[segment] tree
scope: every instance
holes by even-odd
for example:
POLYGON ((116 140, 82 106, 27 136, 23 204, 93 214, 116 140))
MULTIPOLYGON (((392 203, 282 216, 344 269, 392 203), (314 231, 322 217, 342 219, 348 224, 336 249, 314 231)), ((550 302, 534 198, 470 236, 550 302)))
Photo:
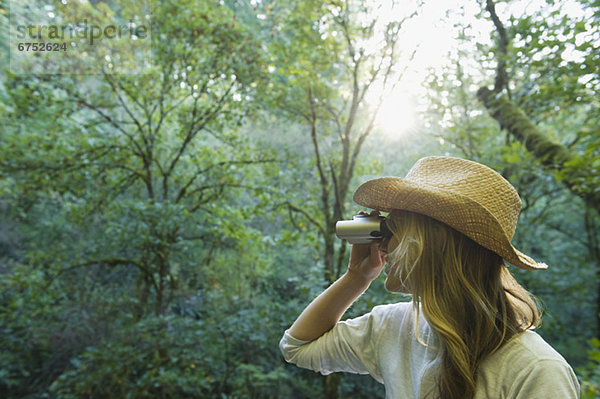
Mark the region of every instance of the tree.
MULTIPOLYGON (((411 56, 398 49, 403 26, 416 12, 401 13, 394 6, 386 12, 399 17, 386 20, 381 6, 364 1, 330 1, 326 2, 304 1, 290 3, 290 10, 278 9, 270 11, 278 18, 271 28, 273 37, 272 48, 276 87, 275 103, 287 116, 303 123, 312 143, 312 160, 317 186, 310 185, 313 198, 301 204, 289 200, 284 203, 293 214, 298 214, 319 232, 319 247, 325 281, 330 284, 341 275, 346 257, 346 244, 336 245, 335 226, 337 221, 347 217, 348 195, 363 145, 373 130, 377 112, 386 91, 394 87, 402 76, 404 64, 399 63, 402 56, 407 63, 411 56), (368 104, 369 95, 379 89, 380 93, 375 103, 368 104)), ((324 397, 335 398, 338 394, 339 375, 334 375, 325 379, 324 397)))
POLYGON ((81 212, 109 211, 103 214, 107 236, 129 244, 127 249, 110 239, 71 263, 69 267, 84 267, 99 263, 107 266, 126 265, 138 269, 142 280, 141 291, 155 293, 155 313, 163 315, 169 303, 168 292, 177 284, 169 256, 173 246, 181 245, 182 240, 198 238, 200 232, 186 229, 189 220, 229 187, 241 186, 234 169, 265 160, 241 150, 243 144, 227 126, 237 123, 249 110, 249 100, 263 70, 260 45, 236 23, 232 13, 219 4, 184 2, 162 2, 153 10, 156 21, 154 36, 162 38, 154 46, 154 65, 142 75, 116 75, 105 69, 99 79, 78 79, 38 76, 35 80, 12 75, 7 84, 7 94, 15 107, 6 114, 14 135, 5 135, 4 146, 13 156, 1 162, 5 174, 28 176, 28 188, 33 188, 32 182, 61 194, 68 193, 84 201, 81 212), (48 123, 49 117, 59 121, 42 136, 36 128, 48 123), (121 223, 128 213, 140 224, 121 223), (99 183, 98 190, 88 195, 89 185, 99 183), (32 92, 41 92, 42 101, 29 97, 32 92))
MULTIPOLYGON (((118 331, 135 333, 133 326, 167 336, 172 332, 166 320, 178 295, 188 282, 182 277, 196 275, 195 289, 211 287, 206 268, 198 262, 212 248, 226 241, 231 235, 219 233, 227 216, 221 202, 233 190, 254 190, 253 168, 268 161, 265 156, 255 151, 235 132, 245 117, 253 112, 253 98, 266 74, 261 45, 235 18, 232 12, 216 2, 160 1, 152 11, 153 61, 135 74, 115 74, 106 58, 98 67, 99 75, 16 75, 8 72, 2 92, 2 134, 0 166, 4 194, 13 198, 12 212, 23 233, 30 234, 3 278, 7 288, 2 303, 2 323, 10 333, 3 338, 3 345, 11 342, 30 343, 32 352, 41 356, 13 364, 11 358, 2 357, 1 390, 16 395, 43 391, 56 376, 74 365, 68 362, 79 355, 92 366, 102 364, 107 367, 94 367, 95 378, 78 380, 85 367, 64 375, 61 389, 83 393, 89 386, 77 385, 78 381, 104 381, 108 390, 112 383, 111 370, 98 353, 84 347, 103 348, 116 356, 131 357, 118 346, 130 341, 118 331), (72 330, 73 344, 55 357, 53 336, 62 337, 70 324, 70 315, 78 315, 82 323, 72 330), (23 297, 31 299, 31 305, 56 303, 56 309, 39 306, 39 322, 15 317, 32 310, 23 297), (39 279, 23 283, 27 270, 39 279), (96 332, 84 334, 89 327, 96 332), (21 286, 31 287, 23 293, 21 286)), ((113 10, 103 3, 77 2, 62 10, 59 2, 53 2, 64 20, 89 13, 108 23, 121 4, 135 14, 136 2, 112 2, 113 10)), ((154 364, 165 364, 183 348, 164 346, 158 347, 154 364)), ((131 53, 122 66, 141 67, 131 53)))
MULTIPOLYGON (((478 92, 478 97, 490 111, 493 117, 511 134, 524 143, 531 152, 547 167, 564 171, 561 178, 564 182, 575 195, 581 196, 592 209, 600 210, 600 197, 597 191, 581 185, 581 180, 590 173, 597 177, 595 170, 584 171, 580 168, 569 168, 575 161, 575 155, 566 147, 552 140, 540 131, 520 107, 509 98, 510 90, 506 64, 508 55, 507 53, 510 39, 506 30, 495 10, 495 5, 491 0, 486 2, 486 9, 490 14, 499 38, 498 43, 496 76, 493 90, 483 86, 478 92), (509 94, 501 95, 504 90, 509 94)), ((581 89, 575 86, 576 92, 585 95, 589 98, 585 88, 581 89)), ((541 47, 553 44, 558 48, 556 39, 550 43, 541 43, 541 47)), ((594 48, 594 43, 587 43, 586 48, 594 48)), ((515 29, 523 29, 523 23, 515 29)), ((573 66, 569 65, 569 69, 574 70, 573 66)), ((575 83, 568 82, 569 87, 575 83)), ((576 33, 579 26, 576 22, 576 33)), ((593 186, 599 182, 592 182, 593 186)))
POLYGON ((302 213, 319 231, 324 241, 323 256, 326 280, 331 283, 339 276, 344 256, 343 246, 339 252, 334 250, 334 239, 335 222, 345 216, 347 197, 360 152, 365 141, 373 131, 377 110, 382 98, 378 98, 378 103, 367 104, 368 94, 379 85, 382 91, 395 85, 402 75, 398 62, 400 55, 397 43, 403 25, 413 14, 388 22, 382 29, 377 12, 364 2, 334 2, 318 3, 303 2, 296 4, 291 13, 275 29, 282 30, 274 44, 277 56, 278 75, 281 85, 276 101, 283 111, 306 124, 313 147, 313 160, 320 193, 317 209, 308 211, 291 202, 287 204, 293 211, 302 213), (361 19, 368 16, 372 19, 361 19))
MULTIPOLYGON (((597 278, 600 278, 600 248, 598 244, 598 213, 600 209, 600 181, 597 176, 600 165, 599 141, 595 133, 600 109, 592 89, 599 84, 598 66, 600 62, 596 52, 600 43, 589 35, 584 35, 588 29, 597 31, 597 26, 588 25, 585 20, 572 20, 559 9, 552 11, 548 17, 535 19, 526 17, 519 21, 512 20, 511 30, 506 29, 496 11, 496 4, 491 0, 486 0, 486 8, 494 25, 498 39, 495 53, 497 64, 493 90, 483 85, 476 94, 490 113, 507 132, 523 143, 526 147, 545 168, 553 173, 575 195, 582 198, 589 209, 594 211, 595 217, 586 212, 586 226, 589 252, 597 267, 597 278), (541 123, 543 118, 527 116, 538 112, 547 117, 547 111, 571 112, 571 132, 562 132, 572 143, 563 144, 552 138, 536 124, 536 119, 541 123), (517 43, 512 42, 513 37, 518 39, 517 43), (522 83, 514 83, 518 78, 522 83)), ((594 21, 600 18, 598 5, 582 1, 581 6, 592 13, 594 21)), ((600 333, 600 310, 597 310, 597 333, 600 333)), ((600 283, 597 290, 597 308, 600 309, 600 283)))

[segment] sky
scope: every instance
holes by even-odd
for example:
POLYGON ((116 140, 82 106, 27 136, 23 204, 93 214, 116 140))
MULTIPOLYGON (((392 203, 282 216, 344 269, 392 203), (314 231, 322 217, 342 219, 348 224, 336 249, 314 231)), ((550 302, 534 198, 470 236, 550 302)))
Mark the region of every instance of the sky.
MULTIPOLYGON (((402 39, 403 49, 410 53, 415 50, 414 58, 410 63, 410 67, 393 92, 387 93, 377 118, 377 126, 387 135, 400 135, 412 129, 418 122, 418 109, 423 106, 425 91, 421 84, 431 71, 439 71, 449 63, 449 54, 456 53, 459 45, 457 38, 459 31, 456 25, 469 26, 468 31, 480 42, 489 42, 490 32, 493 27, 491 22, 478 19, 474 17, 482 10, 476 1, 442 0, 428 0, 419 9, 418 15, 412 18, 406 23, 402 39)), ((370 102, 381 94, 381 88, 376 88, 371 94, 370 102)), ((385 11, 390 19, 394 17, 394 12, 385 11)))
MULTIPOLYGON (((476 43, 491 44, 494 28, 492 21, 488 18, 477 18, 484 6, 484 0, 425 0, 417 16, 406 24, 405 35, 402 40, 403 46, 408 49, 416 48, 415 57, 403 80, 399 83, 393 92, 387 93, 377 120, 377 126, 387 135, 400 135, 414 128, 418 121, 418 110, 426 106, 424 89, 422 83, 431 71, 440 71, 450 60, 449 54, 456 54, 458 48, 475 47, 476 43), (467 32, 473 39, 470 43, 458 42, 459 26, 467 26, 467 32)), ((501 20, 508 26, 508 20, 511 15, 518 17, 549 7, 545 0, 512 0, 508 2, 498 2, 496 10, 501 20)), ((560 2, 563 12, 572 17, 585 18, 585 14, 575 0, 565 0, 560 2)), ((471 60, 462 67, 466 72, 481 73, 482 69, 477 60, 471 60)), ((382 7, 383 19, 393 19, 398 13, 382 7)), ((382 93, 378 88, 372 92, 369 100, 372 101, 382 93)), ((406 5, 411 0, 400 0, 399 5, 406 5)), ((391 4, 391 0, 380 3, 391 4)), ((489 15, 486 10, 485 17, 489 15)))

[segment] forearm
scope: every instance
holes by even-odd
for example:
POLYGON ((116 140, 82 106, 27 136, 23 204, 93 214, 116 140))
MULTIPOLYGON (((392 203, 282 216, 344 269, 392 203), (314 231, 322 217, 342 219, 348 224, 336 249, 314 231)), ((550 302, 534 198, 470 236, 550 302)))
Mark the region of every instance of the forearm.
POLYGON ((311 341, 318 338, 333 327, 340 319, 345 312, 350 306, 370 285, 370 280, 361 277, 352 273, 347 272, 310 303, 300 315, 289 330, 289 334, 300 340, 311 341))

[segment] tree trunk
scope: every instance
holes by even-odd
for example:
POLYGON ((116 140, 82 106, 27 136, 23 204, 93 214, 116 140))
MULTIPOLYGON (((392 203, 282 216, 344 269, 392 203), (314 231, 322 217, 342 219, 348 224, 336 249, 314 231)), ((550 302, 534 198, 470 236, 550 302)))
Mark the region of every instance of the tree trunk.
POLYGON ((334 373, 326 376, 323 380, 324 383, 323 388, 324 395, 322 396, 327 399, 338 399, 338 389, 341 379, 341 373, 334 373))
POLYGON ((525 144, 526 148, 534 154, 536 158, 540 160, 541 164, 555 172, 560 171, 564 172, 564 183, 572 193, 580 197, 585 201, 586 205, 600 213, 600 191, 579 189, 578 181, 583 177, 579 168, 568 168, 565 164, 574 158, 572 153, 562 145, 553 141, 538 129, 518 106, 504 95, 491 90, 486 87, 482 87, 478 91, 477 95, 493 117, 499 122, 500 126, 520 141, 525 144))

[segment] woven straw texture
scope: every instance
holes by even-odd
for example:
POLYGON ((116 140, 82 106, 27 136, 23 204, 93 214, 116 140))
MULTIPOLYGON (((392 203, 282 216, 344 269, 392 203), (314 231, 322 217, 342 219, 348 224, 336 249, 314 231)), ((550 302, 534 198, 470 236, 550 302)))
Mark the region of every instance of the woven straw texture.
POLYGON ((521 201, 516 191, 510 183, 491 168, 475 162, 453 157, 428 157, 420 160, 412 167, 405 178, 387 177, 367 181, 358 188, 354 194, 354 202, 369 208, 388 212, 394 209, 406 210, 426 215, 444 223, 469 237, 481 245, 497 253, 510 263, 524 269, 546 269, 547 265, 536 261, 514 248, 511 243, 516 227, 521 206, 521 201))

